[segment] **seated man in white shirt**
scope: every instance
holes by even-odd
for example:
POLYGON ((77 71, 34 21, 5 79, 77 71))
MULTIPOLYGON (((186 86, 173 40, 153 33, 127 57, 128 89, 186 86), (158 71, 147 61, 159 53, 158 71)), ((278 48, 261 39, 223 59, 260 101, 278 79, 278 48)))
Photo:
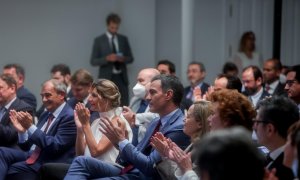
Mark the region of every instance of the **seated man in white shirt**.
POLYGON ((139 73, 137 77, 137 83, 133 88, 133 92, 134 96, 132 98, 130 102, 130 106, 129 107, 125 106, 123 108, 123 115, 129 123, 131 125, 133 132, 133 139, 132 144, 136 145, 142 140, 145 134, 147 128, 150 122, 156 117, 158 117, 158 115, 149 111, 148 103, 146 99, 147 92, 150 84, 153 77, 160 74, 160 73, 157 69, 151 68, 145 68, 147 69, 142 69, 139 73))

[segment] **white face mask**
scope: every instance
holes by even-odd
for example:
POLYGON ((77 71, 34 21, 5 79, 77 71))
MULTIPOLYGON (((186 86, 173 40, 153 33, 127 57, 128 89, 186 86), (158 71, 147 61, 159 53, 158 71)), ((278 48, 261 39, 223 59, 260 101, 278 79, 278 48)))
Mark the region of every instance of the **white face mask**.
POLYGON ((146 90, 145 86, 142 85, 138 83, 133 87, 133 92, 134 96, 139 97, 137 98, 142 98, 143 99, 144 98, 146 94, 146 90))

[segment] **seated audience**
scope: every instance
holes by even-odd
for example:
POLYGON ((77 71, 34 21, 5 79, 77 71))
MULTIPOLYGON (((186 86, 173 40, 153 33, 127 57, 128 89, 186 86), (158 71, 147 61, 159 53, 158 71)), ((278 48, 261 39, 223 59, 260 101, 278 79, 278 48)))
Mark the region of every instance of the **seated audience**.
POLYGON ((292 69, 288 72, 287 76, 285 90, 287 91, 288 97, 294 101, 297 105, 300 112, 300 65, 296 65, 291 68, 292 69))
MULTIPOLYGON (((63 64, 57 64, 53 66, 50 72, 51 72, 51 78, 54 79, 55 79, 63 83, 67 86, 67 100, 73 96, 71 89, 71 81, 70 83, 71 73, 70 69, 67 65, 63 64)), ((37 111, 35 114, 38 119, 42 113, 46 110, 44 106, 42 105, 37 111)))
POLYGON ((163 159, 163 161, 156 164, 156 167, 162 179, 175 179, 180 177, 185 172, 193 168, 191 163, 194 159, 191 160, 190 152, 192 151, 193 144, 196 140, 201 139, 203 135, 207 133, 209 129, 208 128, 207 118, 211 115, 212 111, 211 107, 211 103, 207 101, 197 101, 188 110, 185 122, 183 132, 191 138, 191 143, 185 150, 183 154, 182 151, 177 145, 170 140, 165 137, 159 132, 154 135, 151 139, 151 145, 159 152, 162 157, 165 157, 171 160, 163 159), (170 172, 172 174, 164 175, 164 171, 170 172), (182 161, 188 161, 185 163, 182 161), (176 164, 178 165, 174 165, 174 161, 176 164))
POLYGON ((160 60, 157 65, 157 70, 162 74, 171 75, 175 75, 176 71, 175 66, 172 62, 166 59, 167 60, 160 60))
POLYGON ((36 110, 37 106, 37 102, 36 98, 28 89, 24 87, 25 75, 25 71, 23 67, 21 65, 17 64, 8 64, 4 66, 3 71, 4 74, 9 74, 13 76, 17 83, 17 97, 25 102, 30 105, 36 110))
POLYGON ((264 62, 263 71, 264 86, 264 90, 271 95, 286 95, 286 93, 284 89, 285 85, 286 84, 281 83, 280 80, 280 76, 282 67, 281 62, 277 59, 269 59, 264 62))
MULTIPOLYGON (((112 82, 108 80, 102 79, 92 85, 91 93, 90 94, 88 100, 91 105, 90 110, 100 113, 100 118, 93 121, 90 126, 90 114, 89 109, 86 108, 83 103, 77 103, 75 110, 75 122, 77 127, 76 150, 76 156, 84 156, 96 158, 103 161, 114 164, 118 155, 118 150, 113 146, 108 138, 99 131, 101 118, 107 118, 116 126, 119 122, 122 129, 126 129, 128 136, 129 141, 133 140, 132 139, 132 132, 130 127, 126 120, 121 116, 119 116, 121 112, 120 107, 120 93, 116 85, 112 82)), ((49 163, 42 166, 41 173, 42 179, 63 179, 67 173, 67 172, 71 164, 53 163, 49 163)))
MULTIPOLYGON (((203 180, 263 180, 269 178, 265 176, 264 163, 264 159, 261 153, 257 149, 251 139, 251 134, 247 131, 242 128, 238 127, 228 129, 220 130, 210 133, 198 142, 194 147, 193 151, 196 157, 196 165, 198 174, 200 174, 200 179, 203 180)), ((183 179, 188 180, 194 180, 199 179, 193 171, 187 171, 183 179)))
POLYGON ((16 94, 17 88, 17 84, 14 78, 10 75, 6 74, 2 74, 0 77, 0 146, 10 147, 14 147, 17 148, 17 132, 15 128, 13 126, 10 119, 9 114, 10 110, 29 112, 32 116, 35 109, 23 101, 18 98, 16 94))
POLYGON ((218 75, 214 82, 214 90, 227 89, 234 89, 238 91, 239 92, 241 92, 242 84, 240 79, 236 76, 229 75, 225 74, 222 74, 218 75))
POLYGON ((148 89, 150 84, 153 77, 160 74, 158 70, 153 68, 145 68, 147 69, 143 69, 138 73, 137 80, 137 84, 133 87, 132 91, 134 96, 131 98, 129 107, 125 106, 123 106, 123 115, 129 123, 131 125, 133 132, 133 139, 132 143, 133 145, 137 145, 143 138, 145 134, 147 128, 149 124, 154 118, 158 116, 158 114, 150 112, 149 109, 149 103, 146 99, 148 89))
POLYGON ((160 178, 154 166, 154 164, 162 160, 158 152, 151 147, 150 143, 150 139, 155 132, 160 132, 165 136, 169 138, 182 148, 186 148, 189 143, 189 138, 182 132, 184 116, 179 108, 179 107, 183 93, 183 87, 178 78, 171 76, 159 75, 152 79, 149 92, 147 99, 149 102, 151 112, 157 113, 161 116, 153 120, 149 125, 143 140, 135 147, 126 138, 126 132, 105 119, 101 120, 101 130, 115 146, 119 148, 120 154, 120 158, 117 159, 117 163, 121 166, 116 166, 103 161, 88 157, 77 157, 73 162, 65 178, 66 180, 71 179, 91 179, 95 178, 126 179, 146 179, 146 177, 155 179, 160 178))
POLYGON ((258 67, 256 66, 249 66, 244 69, 243 68, 242 77, 242 82, 245 89, 246 90, 242 93, 246 95, 253 105, 256 108, 260 101, 266 97, 271 95, 265 91, 263 87, 263 77, 262 73, 258 67))
POLYGON ((239 71, 237 67, 234 63, 230 62, 226 62, 223 66, 222 73, 225 74, 232 76, 238 76, 239 71))
MULTIPOLYGON (((71 77, 71 90, 73 95, 74 96, 67 101, 67 102, 74 110, 76 105, 76 104, 80 102, 84 104, 89 110, 91 106, 92 105, 88 102, 89 92, 93 83, 93 78, 89 71, 88 71, 84 69, 78 69, 71 77)), ((97 112, 92 111, 90 112, 91 114, 90 119, 92 123, 95 119, 99 118, 99 113, 97 112)))
POLYGON ((18 139, 19 146, 22 150, 3 147, 0 147, 0 179, 12 179, 16 180, 21 179, 36 179, 38 171, 43 164, 49 162, 69 162, 74 156, 74 148, 76 136, 76 127, 74 122, 73 109, 65 102, 66 92, 66 86, 56 80, 51 79, 43 83, 41 91, 42 100, 44 105, 47 110, 41 116, 36 127, 33 123, 33 118, 30 114, 26 112, 11 110, 10 113, 11 122, 18 133, 19 141, 18 139))
POLYGON ((260 103, 259 108, 258 114, 255 120, 253 120, 254 123, 253 128, 257 134, 258 143, 266 147, 269 151, 269 152, 266 158, 266 168, 270 170, 274 168, 276 169, 276 176, 281 180, 290 180, 294 179, 293 173, 289 173, 283 165, 284 149, 287 139, 288 130, 290 126, 299 120, 299 114, 298 109, 296 104, 289 99, 285 97, 281 96, 275 96, 271 98, 267 98, 260 103))
POLYGON ((204 64, 200 62, 191 62, 188 67, 187 73, 188 79, 190 82, 190 86, 186 87, 184 90, 183 100, 181 106, 182 109, 184 110, 188 110, 188 108, 192 105, 195 100, 194 94, 193 93, 196 88, 198 88, 201 90, 201 94, 204 95, 208 90, 209 86, 210 85, 204 82, 204 81, 206 74, 206 72, 204 64))

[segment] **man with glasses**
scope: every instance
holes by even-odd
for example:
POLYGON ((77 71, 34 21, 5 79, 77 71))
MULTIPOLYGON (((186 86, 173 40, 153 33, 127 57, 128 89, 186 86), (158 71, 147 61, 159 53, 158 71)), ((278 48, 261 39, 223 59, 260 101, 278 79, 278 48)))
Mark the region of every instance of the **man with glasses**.
POLYGON ((258 115, 254 121, 253 128, 256 133, 258 139, 258 143, 266 147, 269 151, 266 160, 266 168, 270 170, 276 168, 276 176, 281 180, 289 180, 294 178, 292 173, 283 165, 284 152, 284 148, 287 141, 287 131, 291 125, 299 120, 299 114, 298 109, 295 103, 286 97, 280 96, 273 96, 275 97, 265 99, 260 103, 258 115))
POLYGON ((300 83, 299 85, 300 79, 300 65, 295 65, 295 67, 294 65, 289 73, 288 71, 287 77, 285 89, 287 91, 288 97, 294 101, 297 105, 299 110, 300 110, 300 83))

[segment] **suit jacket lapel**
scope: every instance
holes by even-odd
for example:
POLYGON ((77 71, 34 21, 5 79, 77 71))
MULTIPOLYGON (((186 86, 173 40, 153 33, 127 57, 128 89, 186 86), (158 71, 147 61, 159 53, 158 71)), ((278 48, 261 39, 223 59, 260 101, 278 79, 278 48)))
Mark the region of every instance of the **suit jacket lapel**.
POLYGON ((150 125, 152 126, 147 127, 149 128, 147 132, 147 133, 143 139, 137 146, 137 148, 141 151, 143 151, 149 144, 150 139, 155 129, 159 122, 160 118, 157 118, 153 121, 156 121, 150 125))

